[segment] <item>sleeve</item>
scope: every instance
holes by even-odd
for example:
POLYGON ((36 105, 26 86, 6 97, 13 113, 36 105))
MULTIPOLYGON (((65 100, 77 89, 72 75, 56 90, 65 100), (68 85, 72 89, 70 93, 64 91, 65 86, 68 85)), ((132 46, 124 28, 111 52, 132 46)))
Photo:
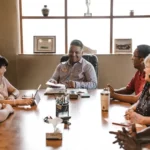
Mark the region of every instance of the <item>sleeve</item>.
POLYGON ((0 122, 2 122, 6 120, 10 113, 9 112, 5 107, 4 109, 0 110, 0 122))
POLYGON ((91 65, 93 64, 87 64, 87 66, 86 64, 84 68, 85 72, 84 71, 85 74, 86 82, 81 82, 75 81, 76 85, 76 88, 80 88, 91 89, 95 89, 97 86, 97 78, 95 70, 93 66, 91 65))
POLYGON ((17 90, 5 77, 5 82, 7 86, 8 93, 12 95, 16 98, 19 96, 19 90, 17 90))
POLYGON ((50 81, 52 79, 57 81, 58 83, 59 81, 60 75, 60 71, 61 65, 60 63, 56 68, 51 78, 50 77, 50 81))
POLYGON ((134 86, 135 84, 135 75, 128 84, 127 83, 126 89, 130 90, 134 92, 135 90, 134 86))

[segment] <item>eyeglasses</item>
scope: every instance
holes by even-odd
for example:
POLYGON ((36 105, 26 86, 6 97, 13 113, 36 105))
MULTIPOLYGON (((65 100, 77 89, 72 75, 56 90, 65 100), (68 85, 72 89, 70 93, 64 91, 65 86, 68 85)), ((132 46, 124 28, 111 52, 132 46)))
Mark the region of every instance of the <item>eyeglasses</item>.
POLYGON ((141 58, 141 56, 138 56, 132 55, 133 58, 141 58))

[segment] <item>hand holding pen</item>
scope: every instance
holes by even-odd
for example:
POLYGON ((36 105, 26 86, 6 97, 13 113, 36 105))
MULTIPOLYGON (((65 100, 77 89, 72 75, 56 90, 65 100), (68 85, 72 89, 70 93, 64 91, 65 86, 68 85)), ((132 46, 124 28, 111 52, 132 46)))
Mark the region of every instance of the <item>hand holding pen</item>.
POLYGON ((145 122, 145 117, 137 113, 132 109, 130 109, 126 112, 125 117, 128 121, 129 119, 131 123, 134 123, 143 124, 144 126, 145 122))
POLYGON ((132 109, 128 109, 125 113, 124 117, 125 115, 125 119, 130 120, 130 116, 133 111, 134 113, 134 110, 132 109))

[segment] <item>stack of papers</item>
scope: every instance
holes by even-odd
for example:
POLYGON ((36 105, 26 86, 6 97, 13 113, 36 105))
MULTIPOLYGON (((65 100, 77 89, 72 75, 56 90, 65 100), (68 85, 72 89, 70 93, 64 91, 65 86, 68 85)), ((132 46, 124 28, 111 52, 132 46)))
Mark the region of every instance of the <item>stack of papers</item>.
POLYGON ((66 93, 66 89, 59 88, 55 88, 47 87, 45 93, 46 94, 62 94, 66 93))
POLYGON ((55 84, 48 81, 46 84, 46 85, 50 86, 46 88, 45 94, 62 94, 66 93, 66 88, 64 84, 55 84))
POLYGON ((65 88, 65 85, 63 84, 57 84, 47 81, 46 85, 47 85, 52 88, 65 88))

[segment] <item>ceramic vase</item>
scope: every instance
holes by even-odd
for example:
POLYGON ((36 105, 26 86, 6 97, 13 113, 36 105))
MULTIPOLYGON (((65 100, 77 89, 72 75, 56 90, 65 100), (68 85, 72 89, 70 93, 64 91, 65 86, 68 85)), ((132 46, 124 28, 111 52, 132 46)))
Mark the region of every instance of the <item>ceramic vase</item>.
POLYGON ((48 10, 47 5, 44 5, 44 9, 43 7, 42 12, 43 16, 47 17, 49 13, 49 8, 48 10))

